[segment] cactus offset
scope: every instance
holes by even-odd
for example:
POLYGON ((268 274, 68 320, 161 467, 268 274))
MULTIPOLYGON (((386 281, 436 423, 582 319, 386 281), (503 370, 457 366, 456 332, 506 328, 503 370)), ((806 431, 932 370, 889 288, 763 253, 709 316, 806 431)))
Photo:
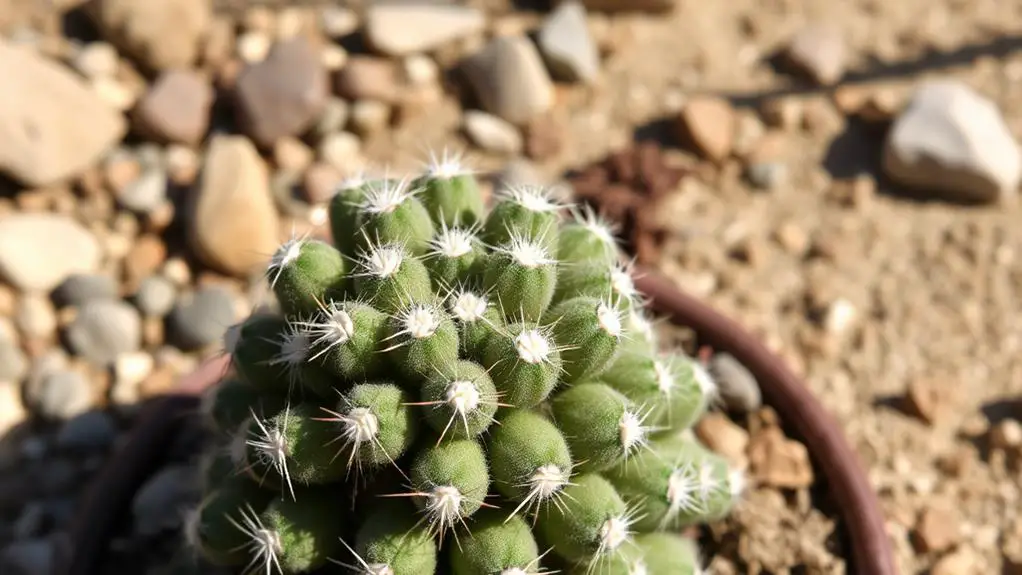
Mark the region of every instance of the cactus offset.
POLYGON ((280 312, 252 315, 240 325, 230 351, 233 369, 206 397, 202 412, 221 439, 210 447, 203 475, 204 499, 187 521, 187 542, 207 561, 246 573, 300 575, 330 564, 364 575, 535 575, 553 573, 676 575, 701 572, 696 544, 680 535, 681 528, 726 515, 741 495, 742 475, 687 433, 715 399, 715 384, 699 363, 679 351, 660 348, 612 229, 591 211, 568 209, 542 187, 521 186, 502 191, 488 211, 475 175, 446 154, 414 178, 354 178, 341 183, 330 210, 334 243, 296 237, 283 245, 268 264, 267 272, 280 312))

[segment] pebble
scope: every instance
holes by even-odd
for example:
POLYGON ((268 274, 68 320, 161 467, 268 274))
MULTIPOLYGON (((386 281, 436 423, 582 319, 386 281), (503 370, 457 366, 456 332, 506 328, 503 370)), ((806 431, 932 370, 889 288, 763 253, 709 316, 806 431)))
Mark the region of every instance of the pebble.
POLYGON ((0 141, 0 172, 30 187, 44 187, 78 174, 96 162, 127 133, 127 124, 120 112, 105 102, 73 71, 32 51, 17 48, 0 38, 0 75, 8 85, 16 85, 20 89, 7 92, 0 110, 0 125, 11 127, 0 141))
POLYGON ((87 78, 93 79, 104 77, 113 77, 117 72, 119 64, 119 56, 114 46, 106 42, 99 41, 88 43, 81 48, 75 56, 71 65, 81 74, 87 78))
POLYGON ((304 199, 311 204, 324 204, 332 198, 335 194, 337 183, 342 179, 339 171, 331 165, 323 162, 316 162, 305 171, 302 180, 302 190, 304 199))
POLYGON ((236 321, 234 297, 229 291, 217 286, 209 286, 200 289, 192 294, 186 294, 179 299, 168 318, 168 326, 174 341, 182 349, 190 350, 204 347, 220 340, 225 330, 236 321))
POLYGON ((273 160, 277 169, 295 173, 299 173, 305 170, 312 162, 314 158, 313 151, 303 142, 297 138, 289 137, 280 138, 274 145, 273 150, 273 160))
POLYGON ((182 145, 172 144, 166 148, 166 168, 168 173, 169 179, 179 186, 188 186, 193 183, 199 171, 200 159, 198 153, 193 149, 182 145))
POLYGON ((27 406, 43 418, 57 420, 65 420, 84 413, 94 406, 94 397, 90 383, 86 377, 77 371, 58 369, 42 373, 40 377, 31 379, 26 387, 25 393, 27 406))
POLYGON ((135 212, 143 214, 151 213, 163 204, 167 197, 168 173, 161 167, 153 167, 146 170, 135 179, 124 187, 117 195, 117 200, 120 205, 135 212))
POLYGON ((137 291, 138 286, 143 279, 157 272, 167 256, 167 246, 160 237, 152 234, 145 234, 134 239, 131 247, 123 262, 124 282, 129 293, 137 291))
POLYGON ((51 539, 37 538, 13 542, 0 552, 0 570, 7 575, 39 575, 51 573, 55 565, 55 545, 51 539))
POLYGON ((748 165, 745 169, 745 174, 750 183, 757 188, 765 190, 772 190, 777 188, 786 181, 788 173, 786 164, 775 162, 762 162, 748 165))
POLYGON ((179 526, 187 506, 199 488, 194 468, 189 465, 178 464, 165 467, 145 483, 137 493, 132 503, 133 523, 136 533, 145 536, 154 535, 165 529, 172 529, 179 526))
POLYGON ((193 203, 187 228, 191 245, 201 260, 210 266, 233 275, 244 275, 265 264, 266 257, 278 248, 279 215, 270 190, 268 169, 250 141, 242 136, 215 135, 210 142, 199 184, 193 191, 193 203))
POLYGON ((915 527, 913 541, 918 550, 924 553, 945 551, 955 545, 961 537, 960 520, 951 510, 934 506, 926 509, 921 513, 915 527))
POLYGON ((931 570, 929 571, 930 575, 977 575, 990 572, 979 567, 979 558, 975 552, 965 548, 963 548, 943 557, 936 562, 931 570))
POLYGON ((498 173, 496 179, 497 183, 500 188, 504 188, 513 187, 519 185, 545 185, 549 183, 548 180, 537 166, 530 161, 524 158, 514 158, 506 163, 498 173))
POLYGON ((991 446, 998 449, 1015 449, 1022 445, 1022 424, 1017 420, 1011 419, 1007 419, 992 426, 989 432, 989 438, 991 446))
POLYGON ((311 43, 302 36, 276 42, 263 61, 247 66, 236 79, 235 94, 239 123, 260 147, 270 148, 276 140, 285 136, 299 135, 308 129, 318 117, 325 105, 329 94, 329 81, 327 72, 322 66, 317 51, 311 43))
POLYGON ((134 119, 140 131, 161 141, 194 145, 198 144, 206 133, 209 123, 210 111, 214 97, 213 88, 209 80, 197 72, 189 70, 170 70, 161 74, 137 104, 134 113, 134 119))
POLYGON ((585 7, 578 1, 567 1, 559 4, 546 18, 537 35, 537 44, 553 76, 558 79, 570 82, 580 82, 591 83, 599 76, 600 62, 598 48, 589 31, 585 7))
POLYGON ((391 121, 392 108, 384 102, 376 100, 359 100, 354 103, 351 110, 351 122, 353 130, 362 135, 370 135, 378 132, 387 126, 391 121))
POLYGON ((117 437, 117 425, 110 415, 101 411, 88 411, 72 418, 63 423, 56 436, 56 444, 59 448, 67 450, 104 450, 110 448, 117 437))
POLYGON ((523 137, 520 131, 512 124, 496 116, 483 112, 470 110, 463 113, 463 127, 469 138, 478 146, 487 151, 505 154, 519 154, 523 148, 523 137))
POLYGON ((947 386, 946 382, 922 379, 914 379, 908 384, 905 399, 907 408, 916 415, 926 422, 932 425, 940 422, 949 423, 955 420, 951 417, 956 410, 956 395, 952 387, 947 386))
MULTIPOLYGON (((153 372, 155 365, 154 358, 148 352, 133 352, 122 354, 117 358, 114 367, 114 388, 120 388, 123 394, 126 390, 136 390, 147 377, 153 372)), ((137 397, 137 392, 129 394, 137 397)))
POLYGON ((343 130, 348 121, 349 115, 349 105, 347 101, 342 98, 331 96, 327 101, 313 129, 315 135, 321 138, 333 133, 343 130))
POLYGON ((925 190, 950 200, 969 202, 995 202, 1014 198, 1022 175, 1022 155, 996 104, 964 84, 949 80, 934 80, 923 84, 915 91, 904 110, 889 130, 885 144, 883 160, 884 169, 892 180, 909 187, 925 190))
POLYGON ((361 142, 355 134, 343 131, 330 134, 324 137, 317 148, 318 159, 325 162, 342 173, 349 173, 361 163, 361 142))
POLYGON ((701 418, 695 429, 696 436, 711 450, 722 455, 739 468, 744 468, 748 462, 745 454, 749 441, 749 436, 747 431, 724 415, 719 413, 708 413, 701 418))
POLYGON ((535 46, 528 38, 521 36, 506 36, 493 39, 483 48, 463 61, 463 71, 484 110, 516 125, 522 125, 551 109, 554 103, 555 95, 553 83, 535 46))
POLYGON ((810 486, 814 480, 814 473, 807 449, 803 444, 785 437, 780 429, 775 427, 769 427, 752 437, 748 450, 748 455, 753 475, 764 484, 779 488, 797 489, 810 486))
POLYGON ((139 349, 141 345, 141 319, 137 311, 127 303, 117 300, 98 300, 86 303, 66 330, 67 343, 72 352, 97 365, 109 365, 121 354, 139 349))
POLYGON ((400 56, 433 50, 458 39, 480 33, 486 24, 485 15, 478 9, 456 5, 392 4, 375 3, 366 10, 364 32, 369 44, 375 51, 390 56, 400 56))
POLYGON ((19 382, 28 374, 28 361, 24 353, 16 343, 0 335, 0 382, 19 382))
POLYGON ((402 71, 404 79, 412 86, 421 87, 434 85, 439 79, 440 75, 440 71, 436 62, 427 56, 420 54, 415 54, 402 59, 402 71))
POLYGON ((40 294, 26 294, 21 298, 15 318, 17 324, 23 336, 27 339, 49 339, 57 329, 57 318, 55 309, 49 298, 40 294))
POLYGON ((158 275, 152 275, 141 280, 134 297, 135 304, 144 315, 151 317, 163 317, 172 309, 177 296, 177 289, 175 284, 168 279, 158 275))
POLYGON ((73 274, 90 272, 98 268, 101 256, 101 248, 99 242, 86 228, 68 216, 48 213, 17 213, 0 217, 0 275, 20 290, 48 292, 73 274))
POLYGON ((213 19, 212 9, 213 3, 206 0, 103 0, 96 3, 95 10, 96 21, 104 37, 112 41, 147 67, 154 70, 188 68, 197 60, 202 48, 202 43, 213 19))
POLYGON ((679 139, 689 142, 698 153, 715 162, 721 162, 730 155, 734 144, 737 123, 734 110, 727 100, 712 96, 695 96, 688 100, 678 117, 676 127, 679 139))
POLYGON ((813 24, 803 29, 793 37, 786 51, 786 57, 792 66, 821 85, 831 85, 837 83, 845 72, 847 57, 847 49, 841 31, 833 26, 822 24, 813 24))
POLYGON ((723 352, 718 352, 711 355, 707 368, 716 383, 719 394, 729 409, 742 413, 748 413, 757 410, 762 404, 762 395, 757 381, 749 370, 730 354, 723 352))
POLYGON ((397 101, 401 92, 399 69, 396 63, 388 59, 369 56, 352 56, 344 67, 335 74, 334 81, 334 89, 339 96, 351 100, 373 99, 388 103, 393 103, 397 101))
POLYGON ((237 56, 244 62, 250 64, 256 64, 264 60, 267 56, 273 44, 273 40, 267 32, 263 31, 254 30, 243 33, 237 38, 236 45, 237 56))
POLYGON ((358 15, 350 8, 340 6, 326 5, 319 12, 319 21, 321 30, 328 38, 337 39, 349 35, 357 31, 359 26, 358 15))
MULTIPOLYGON (((24 422, 28 415, 23 404, 21 391, 15 380, 6 380, 0 376, 0 436, 4 436, 17 426, 24 422)), ((10 367, 0 365, 0 371, 10 370, 10 367)), ((0 340, 0 353, 2 355, 4 343, 0 340)), ((0 354, 0 361, 5 360, 0 354)))

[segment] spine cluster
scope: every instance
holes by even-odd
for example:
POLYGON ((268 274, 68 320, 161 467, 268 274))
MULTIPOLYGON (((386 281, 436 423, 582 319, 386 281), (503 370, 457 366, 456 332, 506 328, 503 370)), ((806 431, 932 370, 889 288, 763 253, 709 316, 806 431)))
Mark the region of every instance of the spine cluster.
POLYGON ((253 314, 240 325, 231 347, 232 369, 205 399, 204 414, 221 439, 210 448, 203 471, 204 498, 187 523, 189 543, 207 560, 246 573, 306 574, 326 566, 363 575, 536 575, 550 573, 673 575, 701 573, 696 544, 680 535, 681 528, 726 515, 742 490, 742 475, 696 441, 689 430, 714 399, 715 384, 700 364, 680 351, 661 349, 611 229, 591 212, 567 209, 540 186, 506 188, 487 208, 474 174, 449 161, 414 178, 365 178, 342 183, 329 208, 333 243, 299 237, 280 246, 266 270, 280 310, 253 314))

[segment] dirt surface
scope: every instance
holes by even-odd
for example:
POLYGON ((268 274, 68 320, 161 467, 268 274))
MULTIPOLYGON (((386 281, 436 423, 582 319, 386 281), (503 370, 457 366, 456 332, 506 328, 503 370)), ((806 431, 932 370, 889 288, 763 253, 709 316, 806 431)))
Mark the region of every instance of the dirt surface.
MULTIPOLYGON (((691 171, 661 203, 656 216, 667 231, 659 250, 659 268, 681 286, 749 327, 789 361, 841 424, 880 494, 901 572, 946 574, 1022 573, 1022 521, 1016 518, 1022 487, 1022 359, 1022 210, 1016 200, 965 206, 925 192, 908 193, 883 173, 881 160, 886 130, 908 96, 927 78, 953 78, 994 101, 1015 138, 1022 136, 1022 2, 1003 0, 904 2, 799 0, 682 2, 669 14, 589 14, 589 30, 603 50, 599 79, 591 87, 557 83, 554 106, 522 130, 533 169, 555 182, 639 138, 666 142, 668 163, 691 171), (847 72, 838 87, 820 88, 778 69, 775 57, 799 32, 820 21, 832 25, 843 40, 847 72), (712 162, 676 133, 676 117, 704 94, 726 98, 736 134, 725 159, 712 162), (765 189, 752 183, 745 172, 763 147, 775 184, 765 189), (887 102, 866 121, 851 112, 858 93, 887 102)), ((777 423, 767 408, 723 418, 738 430, 733 456, 753 466, 747 498, 735 516, 702 532, 709 573, 845 573, 839 524, 812 477, 796 470, 772 475, 757 465, 777 423)), ((482 172, 500 171, 510 154, 483 151, 460 132, 462 110, 477 107, 462 78, 450 73, 437 100, 406 107, 395 125, 360 135, 363 159, 399 170, 419 167, 426 149, 461 149, 482 172)), ((53 37, 63 33, 52 8, 26 0, 0 1, 0 26, 7 32, 31 23, 53 37)), ((487 9, 490 30, 530 30, 546 12, 513 11, 501 0, 470 3, 487 9)), ((25 531, 25 512, 12 509, 1 541, 40 540, 58 532, 66 517, 55 515, 25 531)), ((33 191, 13 184, 0 214, 29 209, 33 191)), ((188 259, 194 275, 228 283, 237 294, 249 294, 244 278, 226 280, 188 259)), ((94 454, 67 458, 80 470, 94 470, 103 459, 94 454)), ((0 309, 12 319, 26 295, 2 285, 13 303, 0 309)), ((162 233, 171 257, 180 252, 179 228, 162 233)), ((470 51, 472 41, 449 50, 454 56, 470 51)), ((26 336, 20 345, 30 351, 41 345, 26 336)), ((17 466, 0 465, 0 473, 17 476, 17 466)), ((440 50, 433 59, 444 64, 454 58, 440 50)), ((57 498, 75 500, 70 487, 57 498)))

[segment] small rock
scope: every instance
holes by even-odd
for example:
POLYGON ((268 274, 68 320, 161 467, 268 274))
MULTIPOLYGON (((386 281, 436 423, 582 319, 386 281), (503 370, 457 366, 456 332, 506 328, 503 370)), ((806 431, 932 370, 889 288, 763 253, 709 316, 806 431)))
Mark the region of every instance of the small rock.
POLYGON ((87 378, 77 371, 63 370, 56 370, 45 374, 36 381, 30 381, 26 389, 26 402, 30 408, 43 418, 58 420, 68 419, 84 413, 94 406, 94 396, 91 385, 87 378))
POLYGON ((209 286, 180 298, 167 320, 176 344, 183 349, 187 350, 200 348, 219 341, 226 329, 236 322, 234 298, 231 293, 217 286, 209 286))
POLYGON ((190 224, 187 228, 191 245, 201 259, 208 265, 233 275, 243 275, 265 264, 265 256, 274 252, 278 246, 279 215, 270 190, 268 169, 252 144, 243 137, 217 134, 210 142, 199 184, 193 192, 190 220, 190 224))
POLYGON ((702 155, 716 162, 721 162, 729 156, 733 148, 736 121, 734 111, 729 102, 721 98, 710 96, 697 96, 690 99, 680 113, 677 122, 678 139, 689 142, 702 155))
POLYGON ((357 136, 349 132, 337 132, 325 136, 320 143, 317 150, 318 158, 342 173, 348 173, 356 169, 361 162, 361 142, 357 136))
POLYGON ((172 310, 177 294, 177 289, 174 283, 164 277, 156 275, 152 275, 142 280, 136 293, 134 299, 136 305, 143 314, 150 317, 163 317, 172 310))
POLYGON ((117 436, 117 427, 110 415, 101 411, 88 411, 70 419, 63 424, 57 434, 56 443, 59 448, 70 450, 101 450, 108 449, 114 442, 117 436))
POLYGON ((939 552, 949 549, 957 543, 961 536, 961 520, 951 510, 938 507, 931 507, 924 510, 920 515, 913 534, 913 541, 918 550, 924 553, 939 552))
POLYGON ((174 144, 167 146, 166 155, 166 168, 170 179, 176 184, 183 187, 191 185, 194 181, 199 169, 200 159, 196 151, 185 146, 174 144))
POLYGON ((239 75, 236 81, 235 93, 240 124, 259 146, 269 148, 281 137, 298 135, 306 131, 318 117, 325 105, 329 94, 329 79, 326 71, 322 66, 316 50, 310 42, 301 36, 275 43, 266 58, 261 62, 247 66, 239 75))
POLYGON ((0 570, 7 575, 39 575, 51 573, 55 565, 55 547, 52 539, 39 538, 13 542, 6 547, 0 553, 0 570))
POLYGON ((124 279, 128 293, 136 291, 138 286, 143 279, 157 272, 167 256, 167 246, 160 237, 152 234, 146 234, 136 238, 124 260, 124 279))
POLYGON ((554 77, 571 82, 579 81, 589 83, 595 80, 599 73, 600 60, 598 49, 590 34, 584 6, 578 1, 567 1, 559 4, 549 15, 540 28, 537 37, 537 44, 554 77))
POLYGON ((785 437, 779 428, 769 427, 753 437, 748 450, 749 461, 754 476, 763 483, 774 487, 795 489, 807 487, 814 482, 814 474, 808 452, 803 444, 785 437))
POLYGON ((349 100, 358 100, 371 99, 389 103, 397 102, 401 92, 401 86, 398 66, 392 61, 387 59, 368 56, 352 56, 343 68, 335 74, 334 83, 334 88, 338 95, 349 100))
POLYGON ((337 169, 327 163, 317 162, 308 168, 303 175, 302 184, 303 197, 309 204, 323 204, 330 200, 335 194, 337 183, 341 180, 341 176, 337 169))
POLYGON ((67 216, 47 213, 17 213, 0 217, 0 275, 20 290, 48 292, 73 274, 90 272, 98 268, 101 256, 100 244, 89 231, 76 221, 67 216))
POLYGON ((72 61, 72 66, 85 77, 90 79, 101 78, 109 78, 116 75, 119 65, 119 56, 115 48, 107 42, 98 41, 89 43, 82 47, 72 61))
POLYGON ((105 38, 109 39, 150 69, 157 70, 188 68, 198 59, 202 46, 202 42, 213 20, 212 3, 207 0, 102 0, 96 3, 95 12, 97 23, 105 38))
POLYGON ((522 125, 553 107, 555 94, 553 83, 534 44, 527 38, 519 36, 506 36, 493 39, 482 49, 466 59, 463 64, 465 74, 484 110, 516 125, 522 125))
MULTIPOLYGON (((27 413, 22 402, 22 395, 15 379, 4 379, 0 376, 0 436, 4 436, 27 419, 27 413)), ((11 370, 10 366, 5 366, 0 363, 0 371, 11 370)), ((0 341, 0 353, 3 354, 4 342, 0 341)), ((5 359, 0 355, 0 362, 5 359)))
POLYGON ((711 450, 722 455, 739 468, 744 468, 747 464, 746 451, 749 441, 749 436, 747 431, 724 415, 719 413, 710 413, 703 416, 696 426, 695 431, 698 438, 711 450))
POLYGON ((978 575, 991 572, 979 567, 979 558, 976 553, 966 548, 962 548, 942 558, 936 562, 930 572, 930 575, 978 575))
POLYGON ((112 276, 96 274, 76 274, 69 277, 53 291, 52 296, 55 304, 60 307, 79 307, 92 300, 117 299, 119 287, 116 281, 112 276))
POLYGON ((452 5, 438 5, 400 3, 396 4, 374 4, 367 8, 364 29, 369 45, 376 51, 389 56, 400 56, 433 50, 452 41, 481 32, 486 24, 485 14, 475 8, 452 5))
POLYGON ((497 175, 496 179, 499 186, 504 189, 520 185, 545 185, 549 183, 547 179, 536 165, 528 160, 523 158, 516 158, 507 162, 497 175))
POLYGON ((132 501, 132 510, 135 532, 144 536, 152 536, 162 531, 179 527, 183 516, 193 497, 198 493, 199 487, 197 480, 198 476, 191 465, 172 465, 163 469, 145 483, 132 501))
POLYGON ((236 41, 236 47, 237 55, 243 63, 252 64, 256 64, 263 61, 267 56, 273 44, 273 40, 269 33, 262 31, 253 30, 244 33, 239 36, 236 41))
POLYGON ((359 100, 354 103, 351 110, 351 120, 352 128, 360 134, 367 135, 373 134, 380 131, 390 123, 392 111, 391 107, 384 102, 375 100, 359 100))
POLYGON ((56 312, 52 303, 47 297, 39 294, 26 294, 21 298, 19 307, 15 318, 18 326, 23 336, 28 339, 38 339, 47 340, 53 335, 57 328, 57 321, 56 312))
POLYGON ((956 401, 956 394, 952 386, 948 382, 919 379, 909 382, 906 394, 906 408, 911 412, 931 425, 937 422, 949 423, 953 421, 954 414, 957 410, 956 401))
POLYGON ((5 126, 5 135, 0 141, 0 171, 28 187, 44 187, 77 175, 96 162, 126 134, 127 123, 119 112, 104 101, 77 75, 61 64, 51 61, 32 51, 17 48, 0 38, 0 75, 8 85, 20 87, 15 91, 7 91, 0 109, 0 126, 5 126))
POLYGON ((210 111, 214 96, 213 88, 206 78, 191 70, 171 70, 161 74, 137 104, 134 116, 135 122, 142 133, 163 141, 194 145, 201 141, 208 127, 210 111))
POLYGON ((0 382, 19 382, 28 374, 28 360, 25 355, 17 344, 0 335, 0 382))
POLYGON ((723 352, 718 352, 711 355, 707 368, 716 383, 718 392, 728 408, 741 413, 748 413, 756 410, 762 405, 762 395, 756 379, 749 370, 730 354, 723 352))
POLYGON ((991 428, 989 434, 990 443, 992 447, 1000 449, 1016 449, 1022 445, 1022 424, 1018 420, 1008 419, 998 423, 991 428))
POLYGON ((69 347, 74 353, 98 365, 112 364, 119 354, 135 351, 141 346, 141 319, 136 310, 126 303, 118 300, 97 300, 86 303, 66 330, 66 336, 69 347))
POLYGON ((745 169, 745 174, 750 183, 756 187, 765 190, 770 190, 775 189, 786 181, 788 172, 786 164, 775 162, 766 162, 764 163, 756 163, 748 165, 745 169))
POLYGON ((313 151, 303 142, 297 138, 289 137, 285 137, 280 139, 274 144, 273 151, 274 162, 277 168, 286 171, 294 173, 300 173, 306 169, 312 162, 314 158, 313 151))
POLYGON ((845 299, 838 299, 830 304, 825 312, 824 323, 824 329, 829 333, 836 335, 841 335, 854 325, 858 314, 857 310, 851 302, 845 299))
POLYGON ((402 62, 402 69, 404 78, 411 86, 422 87, 434 85, 440 77, 440 71, 438 66, 435 61, 427 56, 419 54, 415 54, 404 58, 402 62))
POLYGON ((315 125, 313 130, 315 135, 321 138, 327 135, 343 130, 347 124, 349 116, 349 105, 347 101, 338 97, 331 97, 328 100, 315 125))
POLYGON ((830 85, 836 83, 843 75, 846 67, 847 51, 841 31, 831 26, 820 24, 815 24, 805 28, 795 35, 787 49, 786 56, 791 65, 821 85, 830 85))
POLYGON ((358 15, 351 9, 346 7, 330 5, 326 5, 319 11, 320 21, 320 28, 325 35, 332 39, 339 39, 357 31, 359 24, 358 15))
POLYGON ((143 352, 133 352, 120 355, 117 359, 114 366, 114 385, 118 387, 125 386, 131 388, 136 388, 153 372, 155 364, 154 359, 149 353, 143 352))
POLYGON ((523 136, 516 127, 500 118, 484 112, 470 110, 465 112, 463 116, 463 124, 465 132, 474 143, 485 150, 505 154, 519 154, 523 147, 523 136))
POLYGON ((168 175, 161 167, 154 167, 146 170, 133 181, 125 186, 117 196, 117 200, 120 205, 137 213, 146 214, 155 210, 163 204, 167 197, 167 185, 168 175))
POLYGON ((966 85, 951 80, 927 82, 918 88, 889 131, 885 145, 883 161, 884 169, 893 180, 909 187, 930 191, 955 201, 982 202, 1013 201, 1022 175, 1022 156, 1017 143, 995 104, 966 85))

